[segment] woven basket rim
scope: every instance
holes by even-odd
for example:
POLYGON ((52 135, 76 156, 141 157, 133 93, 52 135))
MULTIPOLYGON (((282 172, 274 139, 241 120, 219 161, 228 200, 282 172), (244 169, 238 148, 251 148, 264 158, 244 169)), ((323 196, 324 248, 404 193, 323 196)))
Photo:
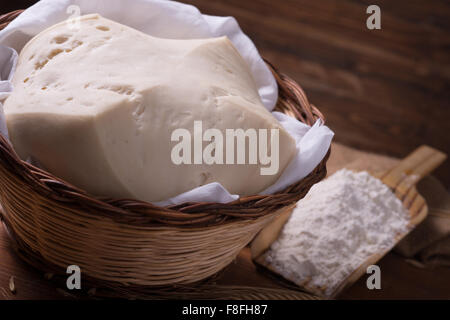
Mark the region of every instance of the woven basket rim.
MULTIPOLYGON (((68 208, 81 209, 110 218, 116 222, 134 225, 161 226, 200 227, 206 225, 215 225, 233 221, 237 219, 255 219, 290 204, 299 199, 299 194, 326 175, 326 163, 329 157, 330 148, 322 161, 309 175, 280 192, 269 195, 258 195, 241 197, 237 200, 226 204, 209 202, 187 202, 182 204, 160 207, 145 201, 130 199, 115 199, 104 197, 95 197, 65 181, 51 174, 20 159, 7 139, 0 135, 0 164, 6 167, 8 171, 26 182, 33 191, 59 202, 68 208)), ((302 88, 292 79, 279 71, 268 61, 264 59, 276 79, 279 90, 279 98, 275 110, 289 115, 306 124, 311 126, 319 119, 325 124, 325 119, 323 115, 314 105, 310 104, 302 88)), ((17 10, 0 16, 0 31, 4 28, 24 10, 17 10)))

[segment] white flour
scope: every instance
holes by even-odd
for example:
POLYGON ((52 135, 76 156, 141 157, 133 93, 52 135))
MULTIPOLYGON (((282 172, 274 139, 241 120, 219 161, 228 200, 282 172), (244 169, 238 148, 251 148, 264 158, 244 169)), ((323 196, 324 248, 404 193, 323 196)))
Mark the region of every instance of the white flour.
POLYGON ((398 233, 407 231, 408 215, 401 202, 381 181, 373 177, 366 172, 355 173, 343 168, 324 181, 313 186, 305 198, 299 201, 290 218, 284 227, 279 237, 272 245, 267 255, 266 261, 282 276, 300 285, 309 279, 308 287, 326 288, 325 295, 330 295, 338 285, 366 260, 371 255, 382 250, 391 248, 395 243, 395 237, 398 233))

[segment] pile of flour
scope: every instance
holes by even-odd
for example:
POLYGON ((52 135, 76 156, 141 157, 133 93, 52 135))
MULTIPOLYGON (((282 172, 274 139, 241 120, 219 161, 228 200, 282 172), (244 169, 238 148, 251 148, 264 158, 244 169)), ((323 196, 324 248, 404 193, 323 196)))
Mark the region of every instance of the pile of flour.
POLYGON ((314 185, 304 199, 299 201, 290 218, 282 230, 278 239, 273 243, 266 256, 266 261, 282 276, 300 285, 309 279, 308 287, 326 288, 325 294, 330 295, 339 285, 344 280, 370 256, 375 253, 393 247, 396 235, 407 230, 408 214, 400 202, 385 184, 365 172, 356 173, 346 169, 342 169, 320 183, 314 185))

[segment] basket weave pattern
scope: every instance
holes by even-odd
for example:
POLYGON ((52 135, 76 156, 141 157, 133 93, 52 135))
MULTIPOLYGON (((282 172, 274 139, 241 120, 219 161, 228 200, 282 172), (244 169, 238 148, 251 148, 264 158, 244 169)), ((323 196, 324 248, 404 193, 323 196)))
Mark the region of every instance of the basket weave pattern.
MULTIPOLYGON (((163 286, 195 283, 217 273, 233 260, 244 246, 276 215, 278 210, 304 197, 312 185, 324 178, 326 174, 326 162, 330 152, 307 177, 276 194, 261 196, 247 196, 228 204, 212 203, 188 203, 165 207, 159 207, 146 202, 130 199, 96 198, 47 172, 21 160, 6 139, 0 135, 0 199, 3 209, 1 216, 18 251, 31 264, 45 272, 51 271, 63 274, 67 266, 73 264, 80 266, 83 273, 95 279, 118 285, 149 286, 163 286)), ((295 81, 277 71, 268 61, 279 87, 279 99, 276 109, 294 117, 310 126, 318 119, 325 120, 319 110, 309 103, 303 91, 295 81)), ((1 30, 22 11, 16 11, 0 17, 1 30)))

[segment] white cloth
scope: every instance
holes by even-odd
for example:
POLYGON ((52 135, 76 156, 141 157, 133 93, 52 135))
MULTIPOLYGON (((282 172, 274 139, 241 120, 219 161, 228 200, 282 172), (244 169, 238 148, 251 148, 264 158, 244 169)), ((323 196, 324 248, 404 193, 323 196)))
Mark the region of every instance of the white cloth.
MULTIPOLYGON (((194 6, 166 0, 42 0, 25 11, 0 32, 0 103, 13 90, 10 80, 14 71, 18 51, 34 36, 48 27, 67 18, 92 13, 98 13, 106 18, 119 22, 156 37, 178 39, 208 38, 227 35, 250 67, 263 103, 268 110, 272 111, 278 98, 278 89, 275 79, 259 54, 253 43, 242 31, 233 17, 220 17, 201 14, 194 6)), ((279 191, 309 174, 321 161, 329 148, 334 133, 319 121, 312 127, 307 126, 294 119, 274 111, 273 114, 296 140, 298 153, 275 184, 261 193, 268 194, 279 191)), ((160 205, 177 204, 188 201, 205 201, 226 203, 237 199, 239 195, 232 195, 218 183, 213 183, 193 189, 159 204, 160 205)), ((0 113, 0 130, 7 138, 7 131, 2 107, 0 113)))

